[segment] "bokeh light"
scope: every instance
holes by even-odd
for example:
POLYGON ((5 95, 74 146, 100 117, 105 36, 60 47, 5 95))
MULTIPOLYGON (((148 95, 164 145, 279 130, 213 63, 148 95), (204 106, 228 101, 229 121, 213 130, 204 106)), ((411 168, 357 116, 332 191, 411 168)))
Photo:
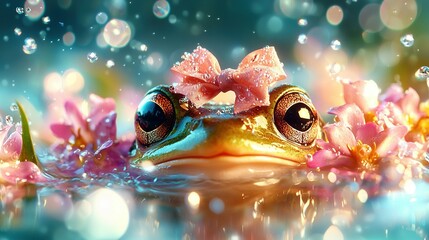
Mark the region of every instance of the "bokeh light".
POLYGON ((327 11, 326 14, 326 18, 328 22, 332 25, 336 25, 340 24, 343 19, 344 15, 343 11, 341 7, 336 5, 332 5, 327 11))
POLYGON ((117 19, 112 19, 106 24, 104 28, 103 35, 105 42, 109 45, 113 47, 119 48, 123 47, 127 45, 131 38, 132 33, 129 24, 125 21, 117 19))
POLYGON ((45 11, 45 4, 44 0, 28 0, 24 3, 24 7, 26 10, 26 17, 31 20, 34 21, 35 21, 41 18, 45 11))
POLYGON ((417 13, 417 5, 415 0, 398 1, 394 0, 384 0, 380 7, 380 17, 384 25, 389 28, 395 30, 401 30, 406 28, 411 25, 414 21, 416 17, 417 13))

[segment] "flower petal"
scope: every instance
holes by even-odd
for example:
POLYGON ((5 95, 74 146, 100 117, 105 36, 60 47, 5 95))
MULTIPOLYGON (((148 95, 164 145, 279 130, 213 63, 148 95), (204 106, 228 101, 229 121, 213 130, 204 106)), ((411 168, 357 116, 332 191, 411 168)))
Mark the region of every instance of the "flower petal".
POLYGON ((313 155, 312 159, 307 162, 307 166, 311 168, 315 168, 336 167, 351 167, 355 166, 355 163, 352 158, 348 157, 349 156, 339 155, 329 150, 319 150, 313 155))
POLYGON ((116 118, 117 114, 114 112, 112 112, 102 120, 100 121, 96 127, 94 132, 95 136, 95 140, 98 146, 99 146, 103 143, 109 140, 115 140, 116 138, 116 130, 117 132, 116 125, 116 118))
POLYGON ((343 123, 353 131, 351 132, 356 132, 357 128, 365 124, 365 120, 364 115, 362 111, 356 104, 352 103, 353 104, 347 104, 337 107, 332 108, 327 112, 330 114, 335 114, 336 116, 336 120, 343 123))
POLYGON ((68 124, 55 123, 50 125, 50 128, 52 132, 55 136, 64 140, 64 141, 68 141, 73 135, 73 126, 69 124, 68 124))
POLYGON ((405 91, 403 98, 399 100, 398 104, 401 108, 404 114, 409 115, 412 119, 416 120, 420 118, 420 113, 419 108, 420 98, 418 94, 413 88, 410 88, 405 91))
POLYGON ((324 128, 328 141, 335 146, 335 149, 339 150, 341 153, 346 155, 350 155, 350 152, 348 148, 350 146, 354 146, 356 145, 356 141, 355 137, 349 128, 341 124, 335 123, 337 124, 327 124, 324 128))
POLYGON ((378 97, 380 90, 377 85, 373 80, 359 80, 354 82, 346 81, 342 82, 343 86, 344 98, 346 103, 354 103, 365 113, 370 111, 375 108, 378 104, 378 97))
POLYGON ((403 97, 404 93, 403 94, 403 89, 400 84, 393 83, 395 84, 391 84, 384 94, 380 95, 380 100, 383 102, 394 102, 394 103, 398 101, 403 97))
POLYGON ((377 136, 378 132, 378 127, 375 123, 371 122, 370 122, 358 128, 355 135, 356 139, 356 140, 360 140, 363 143, 371 145, 375 137, 377 136))
POLYGON ((386 128, 385 130, 381 132, 375 137, 374 141, 376 145, 376 150, 379 156, 382 157, 389 156, 387 155, 391 154, 397 149, 399 141, 404 137, 407 132, 407 127, 405 126, 395 126, 391 128, 386 128))
POLYGON ((114 99, 110 98, 102 98, 97 95, 93 94, 90 94, 89 98, 91 111, 88 117, 90 119, 91 119, 90 123, 92 127, 91 129, 94 129, 100 121, 106 117, 109 114, 114 111, 115 111, 116 106, 114 99))
POLYGON ((17 131, 14 131, 6 140, 3 144, 2 146, 2 150, 8 157, 9 155, 9 159, 12 158, 18 157, 20 155, 22 147, 22 138, 21 134, 17 131))

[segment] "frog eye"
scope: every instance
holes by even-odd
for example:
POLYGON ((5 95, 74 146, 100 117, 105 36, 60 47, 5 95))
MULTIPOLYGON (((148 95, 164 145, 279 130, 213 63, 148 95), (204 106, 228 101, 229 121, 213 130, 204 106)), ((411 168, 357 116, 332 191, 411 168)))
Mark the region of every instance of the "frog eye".
POLYGON ((163 93, 155 91, 146 95, 139 105, 136 112, 135 119, 135 127, 137 139, 142 145, 149 145, 153 143, 161 140, 168 135, 172 129, 174 125, 175 121, 175 112, 173 103, 163 93))
POLYGON ((306 146, 312 144, 318 135, 319 122, 317 114, 314 107, 308 97, 302 93, 296 92, 290 92, 283 95, 278 101, 274 109, 274 119, 275 125, 280 133, 289 140, 306 146))

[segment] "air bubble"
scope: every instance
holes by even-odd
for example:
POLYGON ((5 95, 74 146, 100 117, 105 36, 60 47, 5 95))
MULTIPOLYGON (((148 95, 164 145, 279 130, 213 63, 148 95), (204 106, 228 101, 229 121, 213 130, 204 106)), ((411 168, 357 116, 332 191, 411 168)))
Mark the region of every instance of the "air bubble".
POLYGON ((414 42, 414 38, 412 34, 407 34, 403 36, 400 39, 400 41, 404 47, 409 47, 413 46, 414 42))
POLYGON ((336 39, 336 40, 331 41, 331 44, 330 45, 332 49, 336 51, 340 49, 341 47, 341 43, 340 41, 336 39))
POLYGON ((51 21, 49 16, 46 16, 42 18, 42 22, 45 24, 47 24, 51 21))
POLYGON ((91 52, 87 55, 87 59, 88 59, 90 63, 93 63, 98 60, 98 57, 95 52, 91 52))
POLYGON ((429 79, 429 67, 427 66, 423 66, 421 67, 415 72, 415 76, 417 80, 421 81, 425 81, 425 80, 429 79))
POLYGON ((10 108, 11 111, 18 111, 18 107, 16 103, 11 103, 10 108))
POLYGON ((170 6, 168 2, 169 1, 163 0, 158 0, 154 3, 153 8, 153 12, 155 16, 162 19, 163 18, 167 17, 170 11, 170 6))
POLYGON ((22 30, 21 29, 17 27, 17 28, 14 29, 14 32, 16 36, 20 36, 22 34, 22 30))
POLYGON ((18 14, 23 14, 25 12, 23 7, 18 7, 17 6, 16 11, 18 14))
POLYGON ((8 115, 6 115, 5 118, 5 122, 8 126, 12 126, 13 125, 13 121, 14 121, 12 116, 8 115))
POLYGON ((308 24, 308 23, 307 19, 304 19, 302 18, 298 20, 298 25, 301 26, 307 26, 308 24))
POLYGON ((115 64, 116 63, 112 60, 108 60, 106 63, 106 67, 109 68, 113 67, 115 64))
POLYGON ((32 38, 27 38, 24 40, 24 44, 22 48, 24 53, 29 54, 29 55, 34 53, 37 49, 37 45, 35 40, 32 38))
POLYGON ((301 44, 305 44, 306 43, 308 38, 307 37, 305 34, 300 34, 298 37, 298 42, 301 44))
POLYGON ((95 18, 97 23, 100 24, 105 24, 107 22, 108 18, 107 14, 103 12, 99 12, 96 16, 96 18, 95 18))

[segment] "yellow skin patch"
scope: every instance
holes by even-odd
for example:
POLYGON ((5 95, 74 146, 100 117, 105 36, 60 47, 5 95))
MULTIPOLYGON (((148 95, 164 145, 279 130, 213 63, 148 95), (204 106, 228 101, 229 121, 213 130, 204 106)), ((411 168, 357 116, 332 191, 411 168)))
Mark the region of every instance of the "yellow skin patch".
MULTIPOLYGON (((136 141, 136 149, 132 164, 143 169, 152 164, 158 170, 165 172, 194 173, 221 172, 225 175, 228 169, 246 168, 245 172, 254 171, 270 171, 275 170, 280 166, 287 167, 300 167, 306 165, 306 155, 316 152, 315 139, 322 137, 321 124, 319 117, 306 93, 302 89, 288 85, 283 85, 270 90, 270 106, 256 107, 233 115, 233 105, 217 104, 213 103, 204 105, 199 109, 183 104, 183 96, 171 93, 167 86, 158 86, 147 93, 158 92, 170 99, 175 112, 175 120, 170 132, 162 139, 154 143, 146 144, 136 141), (278 122, 282 120, 288 109, 296 103, 305 103, 309 108, 302 108, 296 107, 298 116, 306 120, 313 118, 312 124, 307 126, 304 131, 299 131, 283 121, 280 127, 278 122)), ((143 130, 136 123, 136 132, 139 133, 143 130)), ((236 174, 236 171, 230 171, 231 174, 236 174)))

